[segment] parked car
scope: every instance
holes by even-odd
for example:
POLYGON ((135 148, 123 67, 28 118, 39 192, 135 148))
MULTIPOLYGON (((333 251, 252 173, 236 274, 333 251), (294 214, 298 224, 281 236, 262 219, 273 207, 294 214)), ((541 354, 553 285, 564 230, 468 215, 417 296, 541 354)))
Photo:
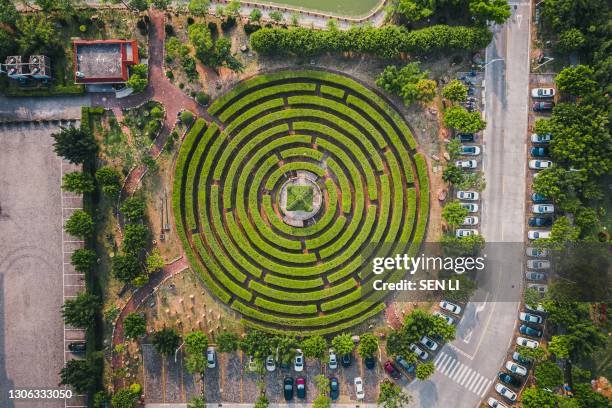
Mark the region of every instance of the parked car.
POLYGON ((472 203, 460 203, 461 207, 465 208, 467 209, 469 213, 474 213, 478 212, 479 208, 478 204, 472 203))
POLYGON ((516 401, 518 395, 500 383, 495 384, 495 390, 501 395, 511 401, 516 401))
POLYGON ((214 347, 210 346, 207 349, 206 353, 207 363, 207 367, 212 369, 216 367, 216 353, 214 347))
POLYGON ((498 375, 499 380, 506 384, 510 385, 517 388, 521 386, 522 382, 520 379, 509 374, 503 372, 499 372, 498 375))
POLYGON ((522 321, 529 323, 537 324, 541 324, 543 322, 543 318, 540 316, 523 312, 519 312, 519 319, 522 321))
POLYGON ((420 343, 429 349, 429 350, 434 351, 438 348, 438 344, 430 338, 426 336, 423 336, 419 341, 420 343))
POLYGON ((457 160, 455 163, 457 167, 459 167, 463 169, 476 169, 478 165, 476 160, 457 160))
POLYGON ((469 226, 473 226, 478 225, 479 221, 479 218, 476 216, 467 216, 469 217, 465 217, 463 222, 462 225, 469 226))
POLYGON ((438 311, 434 312, 433 314, 436 316, 443 318, 446 322, 447 324, 451 325, 454 323, 454 319, 453 318, 442 313, 438 311))
POLYGON ((512 355, 512 357, 513 359, 521 364, 526 365, 530 365, 532 361, 524 357, 518 352, 515 351, 512 355))
POLYGON ((296 380, 296 390, 297 398, 301 399, 305 399, 306 397, 306 383, 304 378, 299 376, 296 380))
POLYGON ((475 201, 479 199, 479 193, 475 191, 458 191, 456 197, 460 200, 475 201))
POLYGON ((478 230, 474 229, 457 229, 456 232, 456 237, 461 238, 470 236, 475 235, 479 235, 479 234, 478 230))
POLYGON ((555 207, 554 209, 554 205, 550 204, 536 204, 532 206, 532 212, 538 214, 550 214, 554 213, 555 207))
POLYGON ((546 203, 551 201, 549 198, 544 196, 537 193, 532 193, 531 198, 534 203, 546 203))
POLYGON ((470 155, 474 156, 479 155, 481 151, 479 146, 470 146, 462 145, 461 147, 460 145, 459 153, 462 155, 470 155))
POLYGON ((531 142, 537 144, 549 144, 552 139, 552 135, 550 134, 539 134, 533 133, 531 136, 531 142))
POLYGON ((333 349, 330 348, 328 352, 328 364, 330 369, 337 369, 338 367, 338 363, 337 356, 333 350, 333 349))
POLYGON ((542 331, 525 325, 521 325, 519 328, 519 332, 524 335, 527 335, 533 337, 541 337, 542 335, 542 331))
POLYGON ((285 377, 284 381, 283 382, 283 388, 284 398, 287 402, 293 399, 294 389, 294 379, 291 377, 285 377))
POLYGON ((364 364, 366 368, 371 370, 375 368, 376 362, 376 361, 375 357, 371 356, 364 358, 364 364))
POLYGON ((546 280, 546 274, 538 272, 531 271, 527 271, 525 275, 527 280, 539 281, 543 281, 546 280))
POLYGON ((429 356, 429 354, 418 347, 413 343, 411 343, 409 347, 409 349, 413 352, 420 358, 423 360, 426 360, 429 356))
POLYGON ((548 250, 546 249, 537 248, 533 247, 527 247, 526 250, 526 254, 527 256, 536 257, 544 257, 548 256, 548 250))
POLYGON ((542 295, 547 291, 548 286, 544 284, 530 284, 529 283, 528 288, 536 290, 536 291, 542 295))
POLYGON ((86 352, 86 343, 84 342, 72 342, 68 344, 68 348, 70 352, 77 353, 82 353, 86 352))
POLYGON ((361 377, 355 377, 354 380, 355 391, 356 397, 358 400, 362 400, 365 398, 365 394, 364 390, 363 381, 361 377))
POLYGON ((415 370, 415 365, 410 363, 401 356, 396 356, 395 361, 396 359, 397 364, 404 369, 408 373, 413 373, 415 370))
POLYGON ((272 355, 268 355, 265 362, 266 370, 270 372, 271 372, 275 371, 276 367, 276 364, 273 356, 272 355))
POLYGON ((550 155, 549 149, 545 147, 532 147, 530 150, 531 155, 534 157, 546 157, 550 155))
POLYGON ((529 163, 529 168, 535 170, 541 170, 546 169, 552 167, 553 163, 552 161, 548 160, 530 160, 529 163))
POLYGON ((496 399, 492 397, 489 397, 487 401, 488 406, 492 408, 506 408, 508 407, 496 399))
POLYGON ((460 314, 462 309, 461 308, 461 307, 453 303, 445 301, 441 301, 439 304, 440 308, 448 311, 455 314, 460 314))
POLYGON ((532 230, 528 231, 528 237, 530 240, 541 239, 546 239, 550 238, 551 232, 549 231, 541 231, 532 230))
POLYGON ((550 261, 546 260, 528 260, 527 263, 527 267, 533 269, 549 269, 550 267, 550 261))
POLYGON ((548 227, 552 225, 553 221, 552 217, 530 217, 528 220, 528 225, 532 227, 548 227))
POLYGON ((517 337, 516 342, 516 344, 520 346, 524 346, 532 349, 536 348, 539 346, 539 342, 534 340, 529 339, 522 337, 517 337))
POLYGON ((506 369, 511 372, 518 375, 523 376, 527 375, 527 369, 524 367, 511 361, 507 361, 505 365, 506 369))
POLYGON ((303 371, 304 367, 304 356, 301 350, 300 349, 296 349, 296 354, 294 360, 294 371, 299 372, 303 371))
POLYGON ((525 308, 531 312, 538 313, 546 313, 546 311, 541 303, 538 303, 535 308, 532 307, 525 303, 525 308))
POLYGON ((400 372, 393 364, 390 360, 387 360, 384 364, 384 369, 387 373, 391 377, 396 380, 400 378, 401 377, 401 373, 400 372))
POLYGON ((475 138, 474 134, 470 133, 459 133, 457 136, 461 142, 466 143, 474 142, 475 138))
POLYGON ((336 377, 331 377, 329 386, 330 388, 330 397, 334 402, 339 397, 339 393, 340 391, 339 387, 339 383, 336 377))
POLYGON ((551 111, 554 107, 555 106, 554 102, 534 102, 532 106, 532 110, 535 112, 551 111))
POLYGON ((248 369, 250 372, 254 372, 257 371, 258 365, 257 361, 253 356, 249 356, 247 365, 248 369))
POLYGON ((532 98, 553 98, 555 94, 555 90, 552 88, 535 88, 531 90, 531 94, 532 98))
POLYGON ((342 356, 341 363, 343 367, 348 367, 351 365, 352 361, 352 355, 351 353, 347 353, 342 356))

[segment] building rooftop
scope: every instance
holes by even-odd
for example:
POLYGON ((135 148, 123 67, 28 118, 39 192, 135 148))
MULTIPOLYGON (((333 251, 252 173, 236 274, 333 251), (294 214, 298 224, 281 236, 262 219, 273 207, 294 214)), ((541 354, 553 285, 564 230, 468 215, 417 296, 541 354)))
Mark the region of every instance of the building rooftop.
POLYGON ((137 45, 135 40, 98 40, 96 41, 74 41, 75 69, 75 83, 119 83, 127 81, 128 77, 128 65, 138 63, 137 45))

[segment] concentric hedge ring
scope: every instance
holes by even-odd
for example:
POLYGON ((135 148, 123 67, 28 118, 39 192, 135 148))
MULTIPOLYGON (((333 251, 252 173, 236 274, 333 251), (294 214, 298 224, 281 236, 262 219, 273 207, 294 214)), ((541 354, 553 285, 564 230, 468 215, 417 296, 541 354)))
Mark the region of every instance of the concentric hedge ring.
MULTIPOLYGON (((399 114, 373 92, 348 77, 317 71, 291 71, 259 76, 242 83, 212 104, 208 111, 218 119, 207 127, 203 120, 198 120, 186 137, 177 159, 173 200, 177 229, 192 265, 216 296, 241 314, 246 324, 269 331, 293 331, 303 333, 330 333, 350 327, 378 313, 384 308, 383 293, 361 290, 370 286, 371 257, 383 250, 389 254, 417 251, 424 235, 428 216, 429 194, 426 164, 422 155, 416 152, 414 139, 399 114), (301 170, 317 176, 315 182, 323 194, 323 204, 313 220, 303 227, 290 226, 283 221, 277 198, 280 187, 301 170)), ((403 276, 399 271, 385 279, 396 280, 403 276)))

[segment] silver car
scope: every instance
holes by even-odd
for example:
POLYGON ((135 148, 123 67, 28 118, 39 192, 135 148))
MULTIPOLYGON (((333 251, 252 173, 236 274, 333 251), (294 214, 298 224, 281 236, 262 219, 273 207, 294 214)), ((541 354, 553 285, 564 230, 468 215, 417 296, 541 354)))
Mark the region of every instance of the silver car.
POLYGON ((532 206, 532 212, 538 214, 550 214, 554 213, 554 206, 551 204, 537 204, 532 206))
POLYGON ((458 191, 456 197, 460 200, 475 201, 479 199, 479 193, 475 191, 458 191))
POLYGON ((544 269, 549 269, 550 267, 550 262, 546 260, 528 260, 527 263, 527 267, 531 269, 541 270, 544 269))
POLYGON ((526 255, 532 257, 546 257, 548 254, 548 250, 546 249, 531 247, 527 247, 526 250, 526 255))
POLYGON ((338 363, 337 356, 333 350, 333 349, 330 348, 328 352, 328 364, 330 369, 337 369, 338 367, 338 363))
POLYGON ((527 271, 525 275, 527 280, 539 281, 543 281, 546 280, 546 274, 538 272, 531 271, 527 271))
POLYGON ((409 347, 409 349, 413 352, 420 358, 423 360, 426 360, 429 356, 429 354, 418 347, 413 343, 411 343, 409 347))
POLYGON ((465 208, 467 209, 469 213, 474 213, 478 212, 479 208, 478 204, 472 203, 460 203, 461 207, 465 208))

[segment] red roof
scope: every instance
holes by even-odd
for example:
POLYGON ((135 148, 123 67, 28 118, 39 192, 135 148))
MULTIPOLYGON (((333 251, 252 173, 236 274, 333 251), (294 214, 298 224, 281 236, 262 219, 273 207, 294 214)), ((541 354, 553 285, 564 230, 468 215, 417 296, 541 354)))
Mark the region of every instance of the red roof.
POLYGON ((74 80, 76 84, 97 83, 119 83, 126 82, 129 76, 128 65, 139 64, 137 40, 120 40, 73 40, 74 60, 74 80))

